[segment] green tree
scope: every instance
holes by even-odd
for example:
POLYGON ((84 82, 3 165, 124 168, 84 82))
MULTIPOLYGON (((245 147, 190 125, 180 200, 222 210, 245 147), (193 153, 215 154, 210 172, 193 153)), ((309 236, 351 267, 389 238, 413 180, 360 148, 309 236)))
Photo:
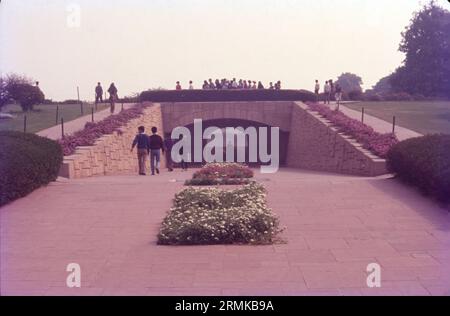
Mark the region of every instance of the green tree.
POLYGON ((335 84, 339 84, 343 90, 349 93, 352 92, 358 92, 358 93, 362 92, 362 90, 361 86, 363 83, 362 78, 358 76, 355 74, 347 72, 348 73, 344 73, 339 76, 335 84))
POLYGON ((9 101, 9 96, 7 88, 7 82, 3 76, 0 76, 0 109, 1 111, 2 107, 6 105, 9 101))
POLYGON ((379 80, 376 85, 372 87, 372 91, 375 93, 384 94, 390 93, 392 91, 392 87, 390 82, 391 78, 391 75, 384 77, 379 80))
POLYGON ((0 83, 1 84, 0 99, 0 106, 4 106, 7 102, 12 101, 19 103, 21 107, 24 112, 28 111, 33 110, 34 105, 40 104, 45 100, 45 96, 38 86, 32 84, 32 80, 26 77, 15 74, 11 74, 3 78, 3 76, 0 83))
POLYGON ((450 96, 450 12, 437 5, 433 0, 418 12, 416 12, 411 20, 410 24, 402 34, 402 40, 398 50, 406 54, 402 66, 398 68, 392 76, 390 82, 394 90, 398 92, 403 91, 412 94, 421 94, 425 96, 435 97, 450 96))

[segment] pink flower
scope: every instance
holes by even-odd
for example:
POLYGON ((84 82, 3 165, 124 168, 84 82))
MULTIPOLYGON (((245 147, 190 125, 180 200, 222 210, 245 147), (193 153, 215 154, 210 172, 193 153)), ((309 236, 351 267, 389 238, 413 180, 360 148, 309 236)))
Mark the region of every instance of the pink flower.
POLYGON ((398 141, 395 134, 389 133, 383 134, 376 132, 372 128, 357 120, 350 118, 340 111, 335 111, 324 105, 316 103, 308 103, 309 109, 319 113, 322 116, 331 122, 339 131, 352 137, 362 144, 364 148, 370 151, 380 157, 385 158, 388 152, 398 141))

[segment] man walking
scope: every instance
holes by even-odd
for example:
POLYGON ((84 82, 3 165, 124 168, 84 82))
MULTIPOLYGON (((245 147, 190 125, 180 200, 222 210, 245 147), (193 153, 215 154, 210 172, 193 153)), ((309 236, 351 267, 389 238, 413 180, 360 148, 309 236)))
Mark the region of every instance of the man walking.
POLYGON ((97 105, 100 100, 100 103, 103 103, 103 89, 100 82, 98 82, 97 86, 95 88, 95 104, 97 105))
POLYGON ((315 86, 314 90, 316 97, 316 102, 320 101, 319 100, 319 97, 320 85, 318 80, 315 80, 315 86))
POLYGON ((137 152, 139 168, 139 175, 146 175, 146 166, 145 166, 148 153, 149 153, 149 139, 148 135, 145 134, 145 130, 144 126, 140 126, 138 129, 138 133, 135 138, 132 144, 131 153, 135 147, 137 146, 137 152))
POLYGON ((110 113, 113 114, 114 114, 115 108, 115 102, 118 98, 118 92, 117 88, 116 88, 114 83, 111 83, 110 88, 109 86, 108 92, 110 95, 109 100, 110 98, 110 113))
POLYGON ((159 174, 160 156, 161 150, 164 155, 164 143, 162 137, 157 134, 157 129, 156 127, 152 127, 151 132, 152 130, 152 134, 149 138, 150 157, 151 169, 152 175, 154 175, 156 169, 157 174, 159 174))
POLYGON ((324 104, 329 104, 330 102, 331 87, 328 80, 327 82, 326 80, 324 87, 324 104))

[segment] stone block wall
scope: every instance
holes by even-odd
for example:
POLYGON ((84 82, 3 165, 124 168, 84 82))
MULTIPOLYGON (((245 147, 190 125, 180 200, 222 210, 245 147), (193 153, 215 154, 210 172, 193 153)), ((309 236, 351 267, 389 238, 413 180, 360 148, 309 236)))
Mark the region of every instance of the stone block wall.
POLYGON ((333 172, 345 174, 365 176, 377 176, 387 173, 385 160, 378 157, 366 150, 361 145, 351 138, 340 133, 325 119, 315 112, 309 110, 305 104, 301 103, 294 103, 291 119, 291 130, 289 140, 287 159, 287 166, 311 170, 333 172))
POLYGON ((217 119, 228 119, 226 118, 254 121, 277 127, 284 131, 289 131, 291 122, 291 115, 293 102, 289 101, 236 101, 234 102, 186 102, 162 103, 163 121, 166 132, 171 132, 173 128, 180 126, 185 126, 193 123, 194 119, 212 120, 217 119))
MULTIPOLYGON (((152 126, 157 126, 160 135, 163 135, 163 130, 161 106, 157 103, 144 110, 144 114, 140 117, 131 121, 120 129, 120 132, 115 132, 110 135, 105 135, 96 141, 95 146, 78 147, 74 154, 65 157, 60 171, 60 176, 68 178, 82 178, 103 175, 138 173, 138 165, 136 149, 131 154, 130 150, 132 142, 137 132, 138 126, 142 125, 146 127, 146 132, 149 133, 152 126)), ((161 156, 161 168, 165 167, 164 156, 161 156)), ((147 170, 150 164, 148 159, 147 170)))

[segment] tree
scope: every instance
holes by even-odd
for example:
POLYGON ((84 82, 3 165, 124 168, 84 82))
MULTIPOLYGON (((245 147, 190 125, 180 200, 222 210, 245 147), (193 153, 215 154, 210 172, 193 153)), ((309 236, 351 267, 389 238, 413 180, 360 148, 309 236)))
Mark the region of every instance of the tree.
POLYGON ((11 74, 1 78, 0 85, 1 85, 0 98, 0 106, 3 106, 10 101, 14 101, 20 104, 21 107, 24 112, 32 110, 34 105, 42 103, 46 97, 44 95, 38 86, 32 84, 32 80, 26 77, 15 74, 11 74))
POLYGON ((1 111, 2 107, 6 105, 9 101, 9 96, 7 88, 7 82, 4 77, 0 76, 0 109, 1 111))
POLYGON ((348 73, 344 73, 339 76, 335 84, 339 84, 343 90, 344 91, 349 92, 347 93, 354 92, 361 93, 362 91, 361 85, 363 84, 362 80, 363 79, 355 74, 354 74, 347 72, 348 73))
POLYGON ((372 87, 372 91, 373 93, 384 94, 390 93, 392 91, 392 87, 390 82, 391 78, 392 75, 389 75, 380 79, 376 84, 376 85, 372 87))
POLYGON ((399 51, 405 53, 405 58, 402 65, 395 71, 390 80, 394 91, 401 92, 407 92, 411 94, 420 94, 431 97, 450 97, 450 12, 440 7, 432 0, 418 12, 416 12, 411 20, 410 24, 402 34, 402 40, 399 47, 399 51))

